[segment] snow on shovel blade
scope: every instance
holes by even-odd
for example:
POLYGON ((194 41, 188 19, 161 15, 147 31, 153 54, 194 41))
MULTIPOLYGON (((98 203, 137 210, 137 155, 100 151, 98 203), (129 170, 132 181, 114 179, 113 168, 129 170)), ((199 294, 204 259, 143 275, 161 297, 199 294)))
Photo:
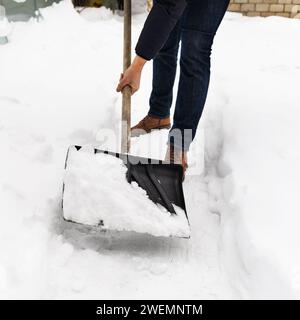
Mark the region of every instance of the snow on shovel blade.
POLYGON ((131 231, 141 233, 146 233, 156 236, 189 238, 191 233, 186 211, 182 187, 182 166, 166 164, 161 161, 127 155, 112 153, 88 147, 73 146, 69 148, 66 161, 63 194, 63 218, 67 221, 96 227, 102 230, 131 231))

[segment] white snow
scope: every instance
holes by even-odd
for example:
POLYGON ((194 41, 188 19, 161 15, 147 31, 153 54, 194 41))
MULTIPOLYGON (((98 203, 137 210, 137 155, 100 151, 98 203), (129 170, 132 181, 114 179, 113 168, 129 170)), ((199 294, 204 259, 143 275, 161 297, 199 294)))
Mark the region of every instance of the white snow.
MULTIPOLYGON (((266 18, 248 18, 235 14, 227 14, 215 40, 213 55, 211 87, 200 130, 189 156, 190 166, 184 185, 187 208, 190 220, 192 236, 191 240, 156 237, 134 233, 100 233, 87 227, 70 225, 62 220, 61 198, 65 156, 68 146, 76 144, 91 145, 118 151, 119 146, 120 98, 114 91, 122 66, 122 18, 105 11, 82 17, 72 8, 71 1, 67 0, 42 11, 44 20, 39 23, 35 21, 14 23, 9 43, 0 47, 0 143, 1 147, 0 168, 0 298, 98 299, 195 298, 201 299, 264 298, 300 298, 299 216, 298 183, 300 179, 298 138, 300 131, 298 123, 300 94, 298 88, 300 78, 299 43, 300 21, 276 17, 266 18), (115 133, 115 139, 107 139, 109 130, 115 133), (203 170, 203 143, 205 143, 205 170, 203 170)), ((164 153, 166 130, 133 141, 132 152, 139 155, 162 159, 164 153)), ((151 81, 151 64, 145 68, 141 90, 133 99, 133 123, 146 114, 151 81)), ((133 37, 135 42, 147 14, 134 15, 133 24, 133 37)))
POLYGON ((214 66, 216 73, 205 116, 207 141, 215 141, 218 149, 213 148, 207 143, 206 161, 211 166, 215 162, 208 175, 210 195, 218 201, 212 201, 215 210, 220 213, 223 223, 223 251, 227 258, 227 270, 233 270, 232 258, 243 261, 244 270, 233 278, 248 289, 247 296, 259 298, 282 298, 299 296, 299 269, 300 257, 298 247, 300 240, 297 230, 300 223, 300 218, 298 214, 300 208, 297 194, 300 171, 298 166, 300 154, 298 139, 299 133, 299 114, 300 92, 298 88, 300 72, 299 47, 295 40, 300 31, 300 21, 273 17, 269 18, 245 19, 241 15, 227 15, 227 20, 220 33, 215 47, 214 66), (221 56, 226 58, 226 63, 222 63, 221 56), (233 258, 232 245, 236 246, 233 258), (215 187, 215 182, 220 187, 219 191, 215 187), (232 38, 226 38, 226 34, 231 34, 232 38))
POLYGON ((0 38, 8 36, 11 31, 11 27, 9 22, 6 16, 6 11, 4 6, 0 5, 0 38))
POLYGON ((63 212, 65 219, 93 226, 98 226, 103 224, 102 228, 106 229, 122 231, 133 231, 143 233, 147 233, 156 236, 169 236, 190 237, 190 228, 184 211, 178 207, 174 206, 176 214, 171 214, 166 210, 150 201, 145 191, 138 186, 135 182, 129 184, 126 179, 127 168, 122 161, 113 156, 100 153, 94 154, 94 148, 87 146, 83 146, 79 151, 74 147, 69 148, 68 163, 64 179, 64 197, 63 212))

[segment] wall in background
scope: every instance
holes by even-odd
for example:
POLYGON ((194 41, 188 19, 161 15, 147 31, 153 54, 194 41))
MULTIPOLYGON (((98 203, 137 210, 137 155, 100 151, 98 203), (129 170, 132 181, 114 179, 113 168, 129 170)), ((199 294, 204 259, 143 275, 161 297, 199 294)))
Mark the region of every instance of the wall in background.
POLYGON ((241 12, 245 15, 250 16, 260 16, 265 17, 274 15, 292 18, 300 18, 300 0, 232 0, 229 7, 229 11, 237 12, 241 12))
MULTIPOLYGON (((234 12, 240 12, 248 16, 260 16, 264 17, 277 15, 278 16, 286 17, 291 18, 300 18, 300 0, 231 0, 228 10, 234 12)), ((150 6, 153 0, 147 0, 148 5, 150 6)))

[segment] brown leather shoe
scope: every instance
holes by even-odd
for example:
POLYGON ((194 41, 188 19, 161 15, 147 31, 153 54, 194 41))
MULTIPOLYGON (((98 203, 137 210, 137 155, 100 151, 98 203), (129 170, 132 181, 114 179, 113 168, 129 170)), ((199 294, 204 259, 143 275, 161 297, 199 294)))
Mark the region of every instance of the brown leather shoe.
POLYGON ((174 146, 170 145, 169 145, 166 153, 165 160, 165 161, 170 163, 173 164, 180 164, 183 168, 183 179, 184 181, 186 169, 188 168, 187 156, 187 152, 180 149, 174 148, 174 146))
POLYGON ((137 125, 131 128, 131 136, 133 137, 137 137, 141 135, 149 133, 153 130, 163 129, 167 129, 171 128, 170 117, 164 118, 162 119, 160 118, 147 115, 147 116, 140 121, 137 125))

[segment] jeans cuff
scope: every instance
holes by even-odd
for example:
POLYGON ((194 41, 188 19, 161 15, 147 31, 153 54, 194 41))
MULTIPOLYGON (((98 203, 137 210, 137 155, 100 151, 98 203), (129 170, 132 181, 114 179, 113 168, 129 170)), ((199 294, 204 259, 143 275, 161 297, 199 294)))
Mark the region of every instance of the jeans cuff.
POLYGON ((148 116, 155 118, 161 119, 165 119, 170 117, 170 113, 169 115, 163 115, 165 116, 158 115, 154 113, 151 111, 149 111, 148 114, 148 116))

